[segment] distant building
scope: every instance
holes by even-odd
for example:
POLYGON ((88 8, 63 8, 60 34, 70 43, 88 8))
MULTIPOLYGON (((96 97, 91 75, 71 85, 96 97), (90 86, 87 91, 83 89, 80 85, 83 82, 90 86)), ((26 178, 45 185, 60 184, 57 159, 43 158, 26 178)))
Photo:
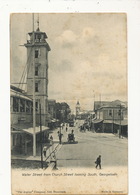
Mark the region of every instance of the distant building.
POLYGON ((50 99, 49 101, 48 99, 48 126, 51 130, 52 129, 56 128, 59 124, 59 120, 56 119, 56 100, 54 100, 50 99))
POLYGON ((77 101, 76 108, 76 118, 79 118, 80 116, 80 110, 81 110, 79 101, 77 101))
POLYGON ((96 115, 96 120, 93 121, 95 130, 97 130, 97 128, 100 132, 104 132, 117 133, 117 131, 121 126, 122 131, 122 135, 123 134, 127 135, 127 128, 128 124, 127 119, 127 102, 122 102, 118 100, 110 102, 95 102, 94 107, 96 115))
POLYGON ((53 100, 49 99, 48 102, 48 112, 50 116, 52 119, 55 118, 56 118, 56 105, 55 107, 56 103, 56 100, 53 100))
POLYGON ((100 107, 108 105, 114 105, 114 106, 122 104, 126 106, 124 107, 127 107, 127 102, 125 102, 127 101, 123 102, 119 100, 114 100, 116 101, 95 101, 94 104, 94 111, 96 112, 100 107))

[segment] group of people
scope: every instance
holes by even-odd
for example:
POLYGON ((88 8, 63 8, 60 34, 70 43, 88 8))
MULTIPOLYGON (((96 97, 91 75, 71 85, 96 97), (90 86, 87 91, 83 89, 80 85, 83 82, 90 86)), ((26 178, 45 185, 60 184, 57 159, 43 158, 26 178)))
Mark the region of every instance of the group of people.
MULTIPOLYGON (((96 160, 95 163, 95 167, 97 170, 97 168, 101 169, 101 155, 99 155, 96 160)), ((59 131, 57 132, 58 136, 60 145, 62 143, 62 139, 63 135, 61 132, 62 131, 59 131)), ((46 157, 47 149, 48 149, 46 144, 43 148, 43 153, 44 157, 46 157)), ((53 136, 51 135, 49 139, 50 143, 50 146, 54 145, 53 144, 53 136)), ((55 161, 56 163, 56 159, 55 152, 52 159, 52 161, 55 161)), ((67 133, 68 129, 68 124, 66 124, 66 129, 65 129, 67 133)), ((70 134, 73 134, 74 136, 74 130, 72 129, 70 134)), ((55 165, 56 167, 56 164, 55 165)))

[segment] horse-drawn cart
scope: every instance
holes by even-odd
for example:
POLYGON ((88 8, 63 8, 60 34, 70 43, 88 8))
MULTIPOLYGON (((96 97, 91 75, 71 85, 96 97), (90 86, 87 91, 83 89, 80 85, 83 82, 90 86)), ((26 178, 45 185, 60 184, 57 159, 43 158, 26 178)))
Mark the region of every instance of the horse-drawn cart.
POLYGON ((70 133, 69 135, 68 133, 68 142, 75 142, 75 139, 74 134, 70 133))

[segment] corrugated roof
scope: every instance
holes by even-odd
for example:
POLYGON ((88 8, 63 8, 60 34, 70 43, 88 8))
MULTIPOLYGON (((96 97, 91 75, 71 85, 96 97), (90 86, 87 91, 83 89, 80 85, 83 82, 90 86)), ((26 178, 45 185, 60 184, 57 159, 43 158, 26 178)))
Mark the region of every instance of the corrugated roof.
POLYGON ((26 95, 23 95, 25 94, 18 92, 16 92, 13 90, 10 91, 10 96, 17 97, 28 100, 32 101, 32 99, 26 95))
MULTIPOLYGON (((29 134, 33 135, 34 132, 33 125, 32 123, 25 123, 23 124, 17 124, 11 125, 12 129, 14 129, 19 132, 20 131, 22 131, 29 134)), ((40 126, 37 125, 35 129, 35 134, 41 133, 40 132, 40 126)), ((45 126, 42 126, 42 131, 49 130, 49 128, 45 126)), ((13 130, 12 132, 14 132, 13 130)))

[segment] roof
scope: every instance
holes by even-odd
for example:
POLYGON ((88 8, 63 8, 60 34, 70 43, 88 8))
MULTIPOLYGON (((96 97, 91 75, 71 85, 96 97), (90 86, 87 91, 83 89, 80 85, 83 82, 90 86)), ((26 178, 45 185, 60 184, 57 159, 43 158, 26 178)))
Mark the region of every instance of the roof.
MULTIPOLYGON (((34 134, 33 124, 31 123, 26 123, 22 124, 15 124, 10 126, 14 129, 12 132, 13 134, 16 130, 16 132, 20 132, 21 131, 26 133, 32 135, 34 134)), ((40 126, 38 125, 36 125, 35 130, 35 134, 36 134, 40 133, 40 126)), ((49 128, 45 126, 42 126, 42 131, 49 130, 49 128)))
POLYGON ((13 89, 14 91, 21 92, 21 94, 24 90, 20 88, 13 85, 10 85, 10 89, 13 89))
MULTIPOLYGON (((48 38, 45 32, 41 32, 39 29, 39 32, 37 28, 37 31, 34 32, 36 34, 44 34, 44 38, 48 38)), ((33 32, 31 32, 27 33, 31 36, 33 33, 33 32)))
POLYGON ((127 106, 127 102, 123 102, 119 100, 114 100, 116 101, 95 101, 94 106, 94 110, 97 110, 101 108, 119 108, 120 106, 121 104, 121 106, 126 108, 127 106))
POLYGON ((96 110, 100 108, 101 106, 106 105, 110 103, 110 101, 95 101, 94 104, 94 110, 96 110))
POLYGON ((77 105, 80 105, 79 101, 77 101, 77 105))
POLYGON ((32 99, 26 95, 20 92, 19 92, 12 90, 10 92, 10 96, 15 97, 21 98, 24 99, 31 101, 32 101, 32 99))

